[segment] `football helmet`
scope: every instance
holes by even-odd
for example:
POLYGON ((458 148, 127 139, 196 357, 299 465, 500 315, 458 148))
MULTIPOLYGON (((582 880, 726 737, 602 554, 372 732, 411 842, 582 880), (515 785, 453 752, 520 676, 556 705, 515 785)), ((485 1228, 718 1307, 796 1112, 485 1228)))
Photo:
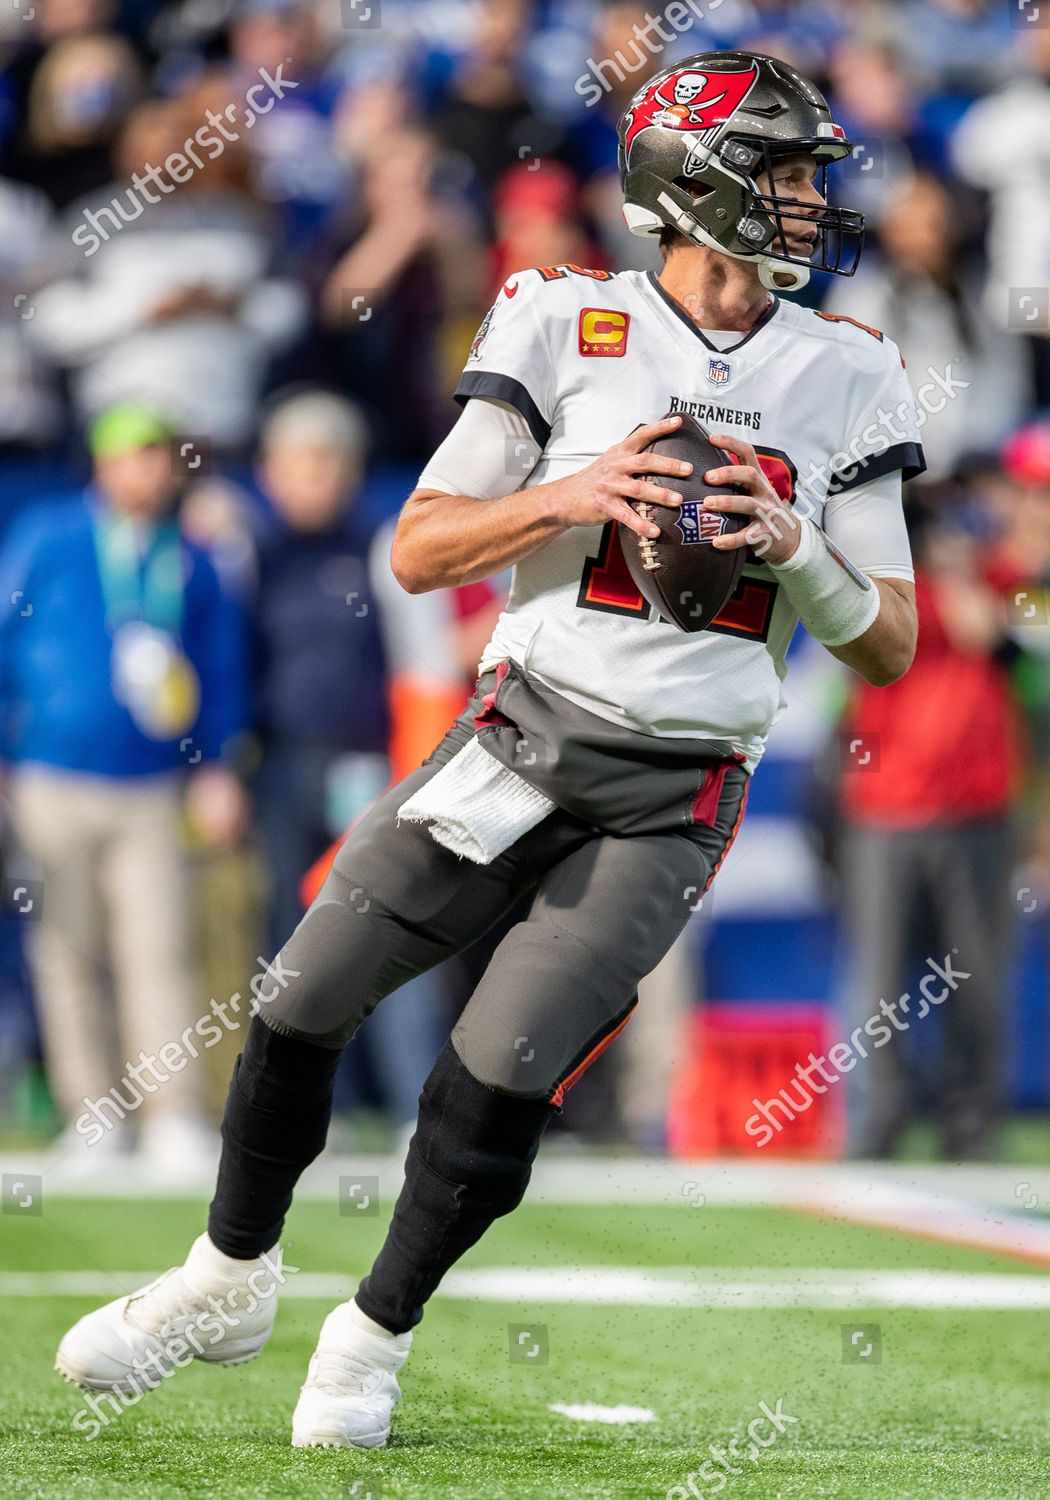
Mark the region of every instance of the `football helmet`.
POLYGON ((758 264, 762 284, 772 290, 796 290, 807 283, 811 267, 850 276, 859 264, 865 220, 858 211, 827 205, 818 209, 775 191, 771 170, 776 159, 799 154, 811 155, 818 164, 817 186, 825 198, 827 164, 848 158, 854 150, 820 92, 791 66, 766 55, 732 51, 700 53, 656 74, 634 95, 619 123, 619 166, 626 224, 633 234, 653 235, 670 226, 695 243, 758 264), (810 254, 792 253, 787 240, 792 221, 812 225, 818 233, 810 254))

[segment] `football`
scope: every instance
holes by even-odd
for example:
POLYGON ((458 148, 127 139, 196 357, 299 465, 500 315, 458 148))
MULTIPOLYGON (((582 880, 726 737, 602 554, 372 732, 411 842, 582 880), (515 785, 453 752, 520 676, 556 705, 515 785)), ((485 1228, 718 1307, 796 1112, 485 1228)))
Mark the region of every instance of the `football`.
POLYGON ((685 632, 701 632, 717 617, 736 587, 751 549, 719 550, 710 545, 714 537, 746 527, 751 517, 703 511, 702 502, 707 495, 744 493, 738 485, 708 485, 703 476, 710 469, 738 462, 732 455, 714 446, 705 427, 688 413, 679 413, 682 425, 671 434, 655 441, 647 450, 692 463, 692 473, 684 478, 660 475, 657 482, 683 495, 681 508, 642 501, 631 502, 638 514, 660 527, 658 538, 645 538, 621 525, 619 532, 623 551, 634 584, 661 616, 685 632))

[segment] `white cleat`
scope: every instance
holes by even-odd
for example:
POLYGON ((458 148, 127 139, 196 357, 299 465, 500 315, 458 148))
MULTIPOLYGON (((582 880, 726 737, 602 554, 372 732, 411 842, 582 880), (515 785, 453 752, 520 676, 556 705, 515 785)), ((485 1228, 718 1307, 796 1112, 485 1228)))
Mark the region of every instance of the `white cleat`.
POLYGON ((393 1335, 371 1320, 351 1301, 337 1306, 325 1320, 293 1418, 292 1446, 299 1447, 352 1447, 371 1448, 384 1446, 389 1438, 391 1414, 401 1395, 396 1375, 411 1349, 412 1333, 393 1335))
POLYGON ((64 1336, 56 1354, 55 1369, 65 1378, 88 1390, 116 1392, 136 1400, 192 1358, 223 1365, 241 1364, 257 1356, 269 1338, 275 1318, 278 1288, 283 1282, 279 1247, 251 1260, 235 1260, 221 1253, 204 1233, 195 1241, 183 1266, 173 1268, 137 1292, 111 1302, 80 1319, 64 1336))

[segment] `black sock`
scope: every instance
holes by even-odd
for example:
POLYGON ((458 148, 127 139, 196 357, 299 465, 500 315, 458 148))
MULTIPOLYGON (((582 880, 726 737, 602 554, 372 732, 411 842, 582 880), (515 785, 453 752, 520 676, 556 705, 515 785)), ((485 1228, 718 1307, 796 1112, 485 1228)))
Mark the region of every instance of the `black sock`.
POLYGON ((334 1078, 342 1052, 275 1033, 256 1015, 250 1023, 244 1049, 236 1063, 222 1123, 223 1146, 215 1196, 210 1206, 208 1232, 218 1249, 233 1258, 250 1259, 271 1248, 279 1239, 296 1184, 302 1172, 323 1150, 330 1121, 334 1078))
POLYGON ((423 1089, 417 1129, 408 1152, 405 1179, 384 1244, 371 1271, 360 1285, 355 1299, 364 1313, 392 1333, 406 1332, 422 1319, 424 1305, 448 1269, 476 1242, 495 1219, 512 1211, 523 1198, 542 1134, 554 1111, 549 1102, 496 1092, 472 1077, 449 1041, 443 1049, 423 1089))

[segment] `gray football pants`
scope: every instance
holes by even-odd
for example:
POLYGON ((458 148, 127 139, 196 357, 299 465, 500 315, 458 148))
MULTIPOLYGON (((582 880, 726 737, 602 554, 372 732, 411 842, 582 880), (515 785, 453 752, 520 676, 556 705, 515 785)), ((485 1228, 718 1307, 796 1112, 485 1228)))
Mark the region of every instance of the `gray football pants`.
POLYGON ((396 810, 460 748, 470 734, 461 721, 446 736, 433 759, 388 792, 348 836, 322 889, 273 966, 275 978, 259 1014, 277 1032, 331 1048, 341 1048, 381 999, 409 979, 474 943, 523 896, 533 893, 527 916, 506 934, 455 1027, 451 1042, 473 1077, 499 1091, 559 1103, 562 1093, 628 1020, 637 986, 670 948, 725 854, 742 816, 748 776, 734 765, 726 775, 713 823, 654 835, 610 836, 557 809, 486 867, 465 861, 435 843, 425 825, 397 822, 396 810))

